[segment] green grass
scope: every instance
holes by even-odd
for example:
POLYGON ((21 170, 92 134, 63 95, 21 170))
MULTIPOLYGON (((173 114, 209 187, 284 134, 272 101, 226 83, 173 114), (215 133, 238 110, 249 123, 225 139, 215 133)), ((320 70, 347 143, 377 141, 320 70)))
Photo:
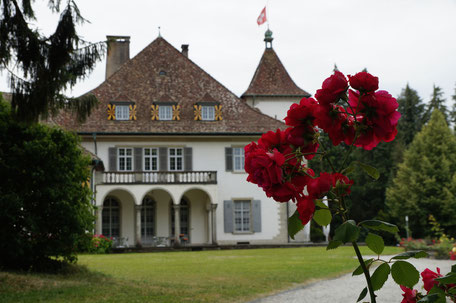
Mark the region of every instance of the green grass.
MULTIPOLYGON (((0 272, 0 302, 216 302, 243 302, 320 279, 334 277, 352 271, 357 265, 357 260, 353 258, 354 252, 351 247, 343 247, 327 252, 324 247, 301 248, 232 250, 190 252, 143 253, 100 255, 80 255, 78 265, 71 273, 55 275, 0 272)), ((400 252, 398 248, 388 247, 383 254, 392 254, 400 252)), ((363 254, 369 254, 368 248, 361 247, 363 254)))

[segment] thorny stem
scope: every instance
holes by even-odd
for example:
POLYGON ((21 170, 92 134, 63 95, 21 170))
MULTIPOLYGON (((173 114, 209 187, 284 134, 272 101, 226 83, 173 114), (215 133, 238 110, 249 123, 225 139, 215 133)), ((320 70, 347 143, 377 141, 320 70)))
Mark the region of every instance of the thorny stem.
POLYGON ((366 279, 367 284, 371 300, 371 303, 376 303, 376 296, 373 289, 370 274, 369 276, 369 272, 365 264, 358 246, 355 240, 352 244, 357 256, 358 260, 360 264, 366 279))

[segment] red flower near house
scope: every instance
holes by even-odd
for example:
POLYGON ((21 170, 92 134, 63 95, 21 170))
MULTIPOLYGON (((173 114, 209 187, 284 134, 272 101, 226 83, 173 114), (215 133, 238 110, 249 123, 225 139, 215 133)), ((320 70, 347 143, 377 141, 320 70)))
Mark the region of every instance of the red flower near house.
POLYGON ((348 75, 349 81, 352 88, 364 93, 377 91, 376 90, 378 89, 379 81, 378 77, 376 77, 366 72, 360 72, 354 75, 355 76, 348 75))
POLYGON ((317 90, 315 96, 318 101, 321 105, 329 105, 332 103, 336 103, 341 98, 346 97, 346 92, 348 88, 348 82, 344 74, 336 70, 333 75, 324 80, 323 84, 321 89, 317 90))
POLYGON ((436 278, 442 277, 442 275, 440 273, 440 268, 437 267, 437 272, 430 271, 427 267, 421 274, 424 285, 424 289, 429 293, 429 292, 432 288, 434 285, 438 285, 438 281, 435 281, 436 278))
POLYGON ((404 293, 403 295, 402 293, 403 299, 401 302, 402 303, 416 303, 417 301, 417 290, 408 288, 404 286, 401 285, 400 287, 404 293))
POLYGON ((315 206, 314 199, 311 197, 307 196, 297 197, 297 210, 299 214, 299 217, 303 225, 306 225, 311 219, 315 211, 315 206))

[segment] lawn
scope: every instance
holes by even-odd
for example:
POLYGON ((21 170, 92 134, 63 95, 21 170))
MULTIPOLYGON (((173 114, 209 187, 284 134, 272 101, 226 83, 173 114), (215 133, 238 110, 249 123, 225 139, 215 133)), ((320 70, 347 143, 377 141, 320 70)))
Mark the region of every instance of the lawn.
MULTIPOLYGON (((334 277, 352 271, 358 262, 352 258, 354 254, 352 247, 342 247, 332 251, 326 251, 324 247, 299 248, 228 250, 190 252, 142 253, 100 255, 79 255, 79 266, 73 268, 71 273, 54 275, 0 272, 0 302, 217 302, 243 302, 320 279, 334 277)), ((389 247, 385 249, 385 254, 392 254, 400 252, 398 248, 389 247)), ((362 252, 369 254, 368 248, 361 247, 362 252)))

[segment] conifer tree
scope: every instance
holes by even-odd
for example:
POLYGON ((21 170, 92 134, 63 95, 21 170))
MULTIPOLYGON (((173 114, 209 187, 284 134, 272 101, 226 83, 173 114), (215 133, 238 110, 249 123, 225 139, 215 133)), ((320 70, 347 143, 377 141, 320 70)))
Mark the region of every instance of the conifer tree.
POLYGON ((444 116, 447 123, 448 125, 449 121, 448 116, 448 112, 447 108, 445 104, 446 100, 443 96, 444 93, 443 93, 442 89, 434 84, 433 88, 433 92, 431 96, 431 98, 428 104, 426 112, 424 118, 424 123, 426 123, 430 119, 432 112, 436 109, 438 109, 444 116))
POLYGON ((12 110, 17 119, 30 122, 38 121, 39 117, 46 118, 48 114, 55 114, 64 107, 73 110, 81 120, 87 116, 96 103, 96 98, 92 95, 85 95, 78 98, 71 98, 64 95, 63 91, 74 86, 78 80, 84 78, 94 67, 96 62, 100 59, 105 47, 104 43, 90 44, 80 38, 76 32, 76 24, 85 22, 79 12, 78 8, 73 0, 68 0, 61 11, 61 0, 49 0, 49 6, 52 11, 61 13, 55 32, 47 37, 30 27, 29 22, 35 18, 31 0, 0 0, 0 71, 7 71, 9 76, 9 84, 13 93, 12 102, 12 110))
POLYGON ((455 86, 454 94, 452 96, 453 103, 452 108, 449 115, 450 115, 450 121, 453 127, 453 129, 456 133, 456 88, 455 86))
POLYGON ((452 236, 456 236, 456 139, 449 128, 442 113, 438 110, 434 110, 430 120, 416 136, 404 154, 404 162, 399 165, 397 175, 394 179, 392 186, 387 189, 386 202, 389 212, 397 225, 404 228, 404 216, 409 215, 410 228, 413 237, 418 238, 430 236, 431 230, 427 219, 430 214, 434 216, 444 229, 446 233, 452 236))

